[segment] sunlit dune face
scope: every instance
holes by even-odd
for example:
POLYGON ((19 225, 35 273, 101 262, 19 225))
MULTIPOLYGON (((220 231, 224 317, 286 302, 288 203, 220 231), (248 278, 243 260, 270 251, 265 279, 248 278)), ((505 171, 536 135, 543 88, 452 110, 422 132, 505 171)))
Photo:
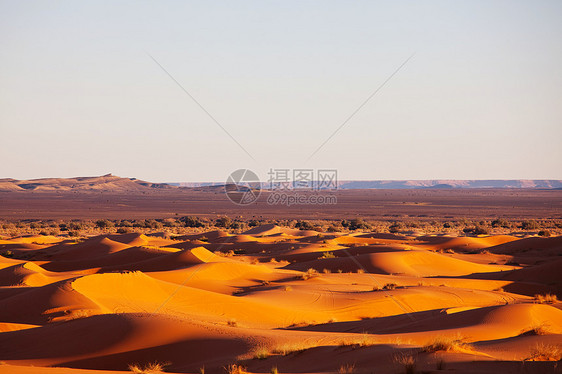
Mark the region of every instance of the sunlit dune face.
POLYGON ((163 368, 170 372, 194 372, 205 367, 205 372, 220 373, 226 368, 256 373, 276 367, 279 372, 296 372, 305 368, 310 372, 353 372, 359 370, 401 371, 413 366, 425 370, 437 367, 468 368, 476 362, 487 371, 499 359, 507 370, 511 364, 525 359, 531 368, 538 361, 559 360, 562 341, 562 304, 557 300, 562 288, 560 276, 562 245, 561 238, 524 239, 507 235, 474 237, 410 236, 361 232, 347 233, 292 229, 266 224, 238 234, 218 230, 173 238, 134 233, 105 235, 71 240, 50 236, 4 238, 0 244, 0 342, 2 346, 0 372, 48 372, 45 366, 69 366, 68 374, 82 369, 147 372, 163 368), (537 260, 527 247, 544 248, 550 257, 537 260))

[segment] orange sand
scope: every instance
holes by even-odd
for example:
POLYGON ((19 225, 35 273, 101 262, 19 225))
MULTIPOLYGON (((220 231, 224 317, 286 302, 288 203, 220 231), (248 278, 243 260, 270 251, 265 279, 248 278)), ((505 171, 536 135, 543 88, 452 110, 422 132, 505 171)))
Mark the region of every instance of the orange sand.
POLYGON ((562 237, 521 239, 509 236, 458 238, 439 236, 412 237, 363 233, 321 233, 265 225, 238 235, 217 231, 170 240, 139 234, 109 235, 78 241, 52 237, 23 237, 0 240, 0 253, 11 252, 12 258, 0 256, 0 373, 114 373, 128 371, 130 364, 167 363, 166 372, 191 373, 224 373, 229 364, 240 364, 252 373, 269 373, 274 366, 281 373, 335 373, 350 365, 355 373, 405 373, 402 355, 416 360, 416 370, 430 372, 440 365, 456 373, 554 372, 562 349, 562 302, 536 302, 534 294, 562 294, 562 237), (423 347, 439 339, 447 339, 449 350, 427 351, 423 347), (549 353, 529 360, 537 349, 549 353))

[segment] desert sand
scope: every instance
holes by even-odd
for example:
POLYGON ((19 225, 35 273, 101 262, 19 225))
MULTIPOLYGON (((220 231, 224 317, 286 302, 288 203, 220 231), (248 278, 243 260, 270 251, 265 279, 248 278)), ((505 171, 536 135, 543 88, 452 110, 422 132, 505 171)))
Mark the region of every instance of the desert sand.
POLYGON ((251 373, 371 373, 438 372, 550 373, 559 371, 562 348, 562 305, 555 296, 562 296, 562 237, 539 238, 505 235, 466 237, 396 234, 322 232, 291 229, 270 224, 259 226, 240 234, 213 231, 166 239, 163 235, 134 233, 100 235, 83 239, 48 236, 0 237, 0 318, 0 373, 114 373, 146 370, 153 363, 161 364, 166 372, 189 373, 233 373, 241 367, 251 373))

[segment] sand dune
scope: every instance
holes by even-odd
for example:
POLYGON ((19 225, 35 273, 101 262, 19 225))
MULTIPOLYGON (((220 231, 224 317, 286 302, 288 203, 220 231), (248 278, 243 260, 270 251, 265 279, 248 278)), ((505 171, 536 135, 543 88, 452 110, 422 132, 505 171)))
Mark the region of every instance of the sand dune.
POLYGON ((205 373, 225 373, 226 366, 239 363, 252 373, 266 373, 276 366, 281 373, 323 373, 340 371, 343 364, 355 365, 355 372, 397 373, 406 370, 398 357, 411 354, 419 370, 432 371, 441 360, 453 372, 516 372, 523 359, 528 373, 553 371, 556 347, 562 349, 562 304, 553 297, 534 299, 535 293, 561 295, 560 238, 539 239, 510 236, 473 237, 406 236, 370 233, 350 234, 295 230, 267 224, 236 235, 221 231, 193 234, 170 240, 157 235, 128 234, 99 236, 77 241, 53 237, 26 237, 2 238, 0 251, 11 254, 0 261, 0 373, 112 373, 128 371, 131 363, 142 367, 151 362, 168 363, 167 372, 195 373, 205 366, 205 373), (443 339, 445 350, 423 348, 443 339), (514 265, 517 258, 528 258, 519 265, 514 265), (550 351, 540 356, 536 349, 550 351))

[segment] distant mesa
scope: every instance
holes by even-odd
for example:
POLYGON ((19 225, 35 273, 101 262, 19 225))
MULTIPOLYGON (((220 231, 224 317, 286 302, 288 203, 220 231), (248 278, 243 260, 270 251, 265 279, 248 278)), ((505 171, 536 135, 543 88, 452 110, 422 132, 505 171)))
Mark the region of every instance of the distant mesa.
MULTIPOLYGON (((48 178, 25 180, 18 180, 10 178, 0 179, 0 192, 23 192, 27 191, 36 192, 62 192, 66 191, 117 192, 145 192, 161 190, 170 190, 186 188, 196 191, 218 192, 233 191, 245 192, 255 188, 268 188, 268 183, 243 185, 219 183, 155 183, 133 178, 124 178, 110 174, 94 177, 48 178)), ((381 180, 359 181, 338 181, 338 188, 344 190, 369 189, 463 189, 486 188, 493 189, 502 188, 519 189, 523 188, 538 189, 562 189, 562 180, 522 180, 381 180)))
MULTIPOLYGON (((562 189, 562 180, 530 180, 521 179, 517 180, 367 180, 363 181, 355 180, 338 181, 338 189, 452 189, 475 188, 508 188, 519 189, 523 188, 540 189, 562 189)), ((196 189, 206 190, 220 188, 224 188, 225 184, 210 182, 181 182, 179 183, 168 183, 171 185, 196 189)), ((268 188, 268 183, 262 183, 262 188, 268 188)))
POLYGON ((9 178, 5 179, 0 179, 0 192, 30 191, 37 192, 54 192, 75 191, 110 192, 137 192, 150 191, 156 189, 173 189, 178 188, 171 185, 163 183, 154 183, 141 180, 134 178, 124 178, 115 176, 110 173, 102 176, 96 177, 55 178, 47 178, 27 180, 17 180, 9 178))

